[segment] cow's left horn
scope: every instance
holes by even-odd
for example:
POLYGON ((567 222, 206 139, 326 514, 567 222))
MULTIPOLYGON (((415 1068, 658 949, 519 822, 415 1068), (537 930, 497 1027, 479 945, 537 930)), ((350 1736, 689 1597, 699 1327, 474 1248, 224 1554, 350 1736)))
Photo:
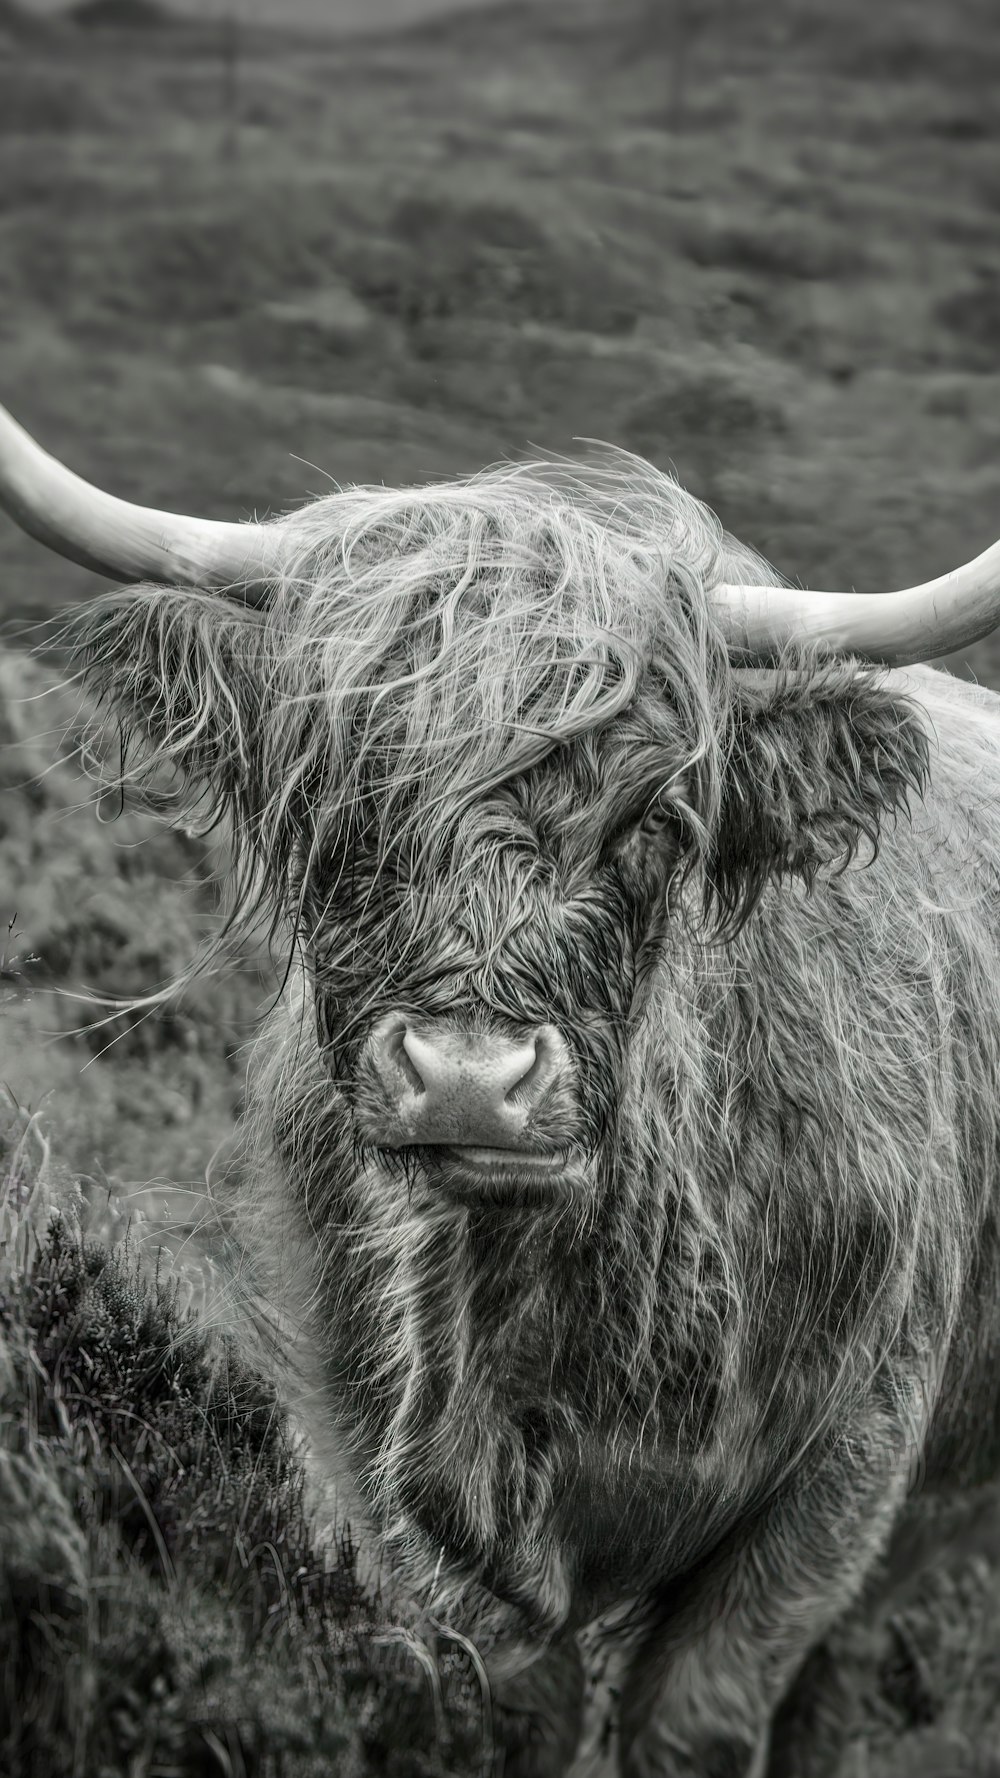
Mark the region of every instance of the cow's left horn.
POLYGON ((229 590, 257 604, 277 570, 280 526, 219 522, 165 512, 129 503, 96 489, 43 451, 14 419, 0 406, 0 502, 21 528, 55 552, 112 579, 123 581, 150 580, 166 584, 229 590))
POLYGON ((1000 541, 972 561, 936 579, 910 588, 884 593, 830 593, 773 586, 718 585, 711 592, 731 655, 737 660, 764 662, 774 659, 786 642, 822 642, 838 653, 851 653, 891 666, 904 666, 968 647, 1000 625, 1000 541))

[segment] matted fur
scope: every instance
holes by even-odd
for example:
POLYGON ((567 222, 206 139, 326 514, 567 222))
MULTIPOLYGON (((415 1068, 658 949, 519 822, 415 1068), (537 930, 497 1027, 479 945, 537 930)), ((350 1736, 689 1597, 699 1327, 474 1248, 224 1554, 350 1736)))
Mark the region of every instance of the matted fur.
POLYGON ((284 893, 293 855, 310 863, 377 798, 383 830, 431 856, 445 851, 454 818, 487 790, 628 708, 656 661, 666 664, 687 751, 703 772, 701 801, 711 810, 726 736, 712 692, 726 670, 724 651, 706 616, 705 589, 717 580, 751 582, 770 572, 754 554, 728 537, 705 507, 642 460, 610 450, 590 465, 556 461, 499 466, 461 482, 410 490, 361 488, 328 495, 280 522, 287 547, 283 576, 264 612, 157 586, 107 593, 67 626, 97 690, 108 690, 133 739, 153 746, 122 760, 122 776, 133 784, 173 763, 202 791, 208 819, 232 814, 236 869, 228 890, 237 925, 252 919, 260 904, 284 893))
POLYGON ((573 1630, 631 1601, 621 1760, 629 1778, 690 1773, 729 1778, 761 1771, 770 1716, 803 1656, 862 1585, 906 1489, 925 1471, 976 1474, 995 1459, 999 1333, 995 1183, 1000 1017, 1000 701, 931 673, 883 675, 793 649, 774 673, 734 672, 710 613, 713 581, 761 578, 763 567, 664 475, 612 452, 592 466, 528 464, 432 489, 331 494, 288 522, 286 571, 263 613, 149 587, 102 601, 85 619, 84 660, 157 768, 169 761, 235 829, 232 924, 267 910, 297 933, 285 995, 259 1042, 244 1138, 254 1184, 245 1214, 256 1275, 282 1321, 287 1374, 328 1471, 426 1611, 487 1643, 502 1704, 549 1722, 555 1750, 514 1742, 512 1769, 559 1769, 572 1745, 573 1630), (567 1191, 551 1208, 465 1210, 437 1191, 419 1156, 381 1151, 368 1032, 387 1011, 510 1036, 556 1024, 574 1062, 536 1112, 537 1141, 564 1154, 567 1191))

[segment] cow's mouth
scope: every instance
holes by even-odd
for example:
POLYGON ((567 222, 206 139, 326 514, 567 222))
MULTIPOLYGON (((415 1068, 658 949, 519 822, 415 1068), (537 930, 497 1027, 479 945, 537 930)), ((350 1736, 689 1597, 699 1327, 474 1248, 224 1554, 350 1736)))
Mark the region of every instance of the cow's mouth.
POLYGON ((470 1145, 429 1145, 416 1151, 434 1187, 465 1206, 494 1204, 512 1208, 552 1205, 573 1195, 566 1153, 470 1145))

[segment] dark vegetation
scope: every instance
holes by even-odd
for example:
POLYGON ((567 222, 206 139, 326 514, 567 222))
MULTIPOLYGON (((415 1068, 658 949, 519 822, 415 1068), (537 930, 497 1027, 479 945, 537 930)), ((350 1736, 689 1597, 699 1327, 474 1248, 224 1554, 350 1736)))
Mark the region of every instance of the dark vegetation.
POLYGON ((481 1756, 483 1715, 473 1667, 455 1644, 437 1655, 406 1642, 357 1582, 349 1543, 327 1557, 305 1515, 301 1474, 273 1394, 224 1340, 211 1340, 178 1310, 174 1285, 144 1274, 133 1247, 84 1238, 79 1198, 49 1165, 35 1127, 8 1112, 0 1152, 0 1769, 11 1778, 243 1774, 248 1778, 325 1778, 333 1772, 427 1778, 474 1770, 481 1756))
MULTIPOLYGON (((90 7, 90 24, 41 25, 0 2, 0 397, 57 455, 131 498, 223 516, 280 508, 337 480, 395 482, 456 474, 528 444, 570 451, 578 434, 612 439, 666 464, 784 572, 816 586, 906 584, 941 572, 994 541, 1000 504, 1000 179, 997 156, 1000 36, 992 0, 931 0, 624 3, 554 0, 451 19, 406 37, 345 41, 227 33, 217 23, 129 30, 123 7, 90 7)), ((28 1204, 21 1123, 0 1166, 1 1587, 0 1770, 13 1774, 354 1773, 395 1748, 398 1771, 473 1770, 479 1757, 477 1695, 465 1668, 442 1666, 453 1739, 434 1746, 433 1696, 418 1656, 371 1646, 380 1613, 314 1545, 302 1513, 301 1478, 265 1385, 185 1320, 170 1291, 200 1302, 226 1252, 205 1183, 240 1111, 245 1043, 280 979, 281 959, 250 951, 164 1009, 93 1008, 63 992, 136 995, 158 988, 193 958, 211 920, 225 837, 200 841, 102 796, 98 823, 75 762, 85 730, 53 630, 34 628, 95 584, 0 523, 0 921, 0 1078, 41 1122, 67 1170, 65 1224, 17 1243, 11 1218, 28 1204), (147 1281, 162 1242, 164 1283, 147 1281), (108 1255, 128 1222, 132 1246, 108 1255)), ((992 1490, 962 1510, 922 1505, 866 1603, 819 1657, 783 1731, 790 1771, 809 1775, 817 1747, 840 1778, 981 1778, 1000 1769, 1000 1533, 992 1490)), ((1000 652, 992 639, 955 665, 1000 686, 1000 652)))

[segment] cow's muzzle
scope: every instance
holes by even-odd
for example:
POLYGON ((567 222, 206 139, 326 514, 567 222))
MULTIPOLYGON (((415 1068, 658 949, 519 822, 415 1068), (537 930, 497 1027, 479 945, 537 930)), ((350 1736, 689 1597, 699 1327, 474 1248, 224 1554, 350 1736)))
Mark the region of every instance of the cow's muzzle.
POLYGON ((358 1059, 361 1088, 356 1104, 362 1141, 380 1149, 416 1151, 429 1172, 453 1195, 475 1199, 500 1197, 509 1187, 536 1201, 558 1191, 574 1124, 573 1064, 566 1043, 556 1028, 548 1023, 515 1038, 500 1032, 470 1030, 449 1019, 414 1019, 396 1011, 381 1018, 358 1059))

